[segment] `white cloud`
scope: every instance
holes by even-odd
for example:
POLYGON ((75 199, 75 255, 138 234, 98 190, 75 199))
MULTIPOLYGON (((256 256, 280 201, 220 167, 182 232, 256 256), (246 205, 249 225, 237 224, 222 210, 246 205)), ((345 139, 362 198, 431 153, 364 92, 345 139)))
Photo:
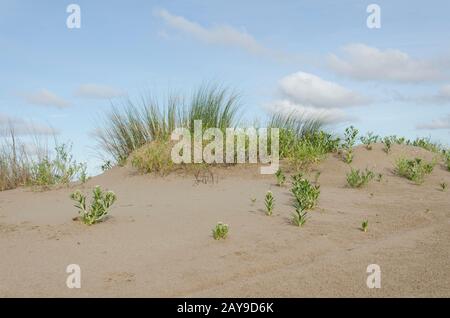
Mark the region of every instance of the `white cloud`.
POLYGON ((439 67, 440 62, 436 61, 414 59, 407 54, 397 49, 390 49, 382 50, 362 44, 349 44, 342 49, 345 55, 342 59, 332 53, 328 59, 328 64, 330 68, 338 74, 359 80, 386 80, 404 82, 415 82, 443 79, 443 75, 439 67))
POLYGON ((369 99, 362 96, 333 82, 327 81, 315 75, 303 72, 297 72, 281 79, 280 84, 280 89, 283 95, 290 100, 296 103, 311 107, 328 108, 337 108, 361 105, 369 103, 369 99))
POLYGON ((83 98, 100 99, 109 99, 124 96, 125 92, 119 89, 112 87, 104 85, 96 84, 88 83, 90 84, 83 84, 78 87, 75 92, 75 96, 83 98))
MULTIPOLYGON (((187 19, 181 16, 174 15, 164 9, 154 11, 155 16, 159 17, 164 20, 166 24, 172 28, 187 34, 200 41, 211 44, 237 47, 256 55, 263 55, 282 60, 292 59, 296 57, 293 56, 287 56, 285 53, 270 49, 261 44, 250 34, 244 30, 240 30, 228 25, 215 25, 208 28, 187 19)), ((163 33, 165 37, 167 37, 167 33, 163 33)))
POLYGON ((266 105, 270 112, 285 115, 290 115, 305 119, 319 119, 328 124, 353 120, 354 118, 349 117, 343 110, 343 108, 362 105, 370 103, 369 99, 335 83, 323 79, 315 75, 303 72, 297 72, 281 79, 279 83, 279 93, 283 97, 266 105))
POLYGON ((29 135, 33 136, 38 135, 56 135, 60 133, 51 127, 42 124, 34 123, 33 121, 25 120, 21 118, 15 117, 0 113, 0 136, 9 136, 12 130, 15 135, 29 135))
POLYGON ((68 106, 71 104, 70 103, 59 97, 55 94, 45 89, 40 90, 40 91, 33 93, 24 94, 24 97, 27 102, 31 104, 43 106, 50 106, 59 108, 63 108, 68 106))
POLYGON ((304 106, 288 100, 279 100, 271 103, 266 106, 271 113, 280 114, 284 116, 293 116, 299 119, 307 120, 314 119, 319 119, 325 123, 329 124, 348 121, 350 118, 341 109, 335 108, 323 108, 307 106, 304 106))
POLYGON ((437 119, 433 120, 429 123, 420 124, 415 128, 419 129, 432 130, 446 129, 450 129, 450 113, 442 118, 437 119))

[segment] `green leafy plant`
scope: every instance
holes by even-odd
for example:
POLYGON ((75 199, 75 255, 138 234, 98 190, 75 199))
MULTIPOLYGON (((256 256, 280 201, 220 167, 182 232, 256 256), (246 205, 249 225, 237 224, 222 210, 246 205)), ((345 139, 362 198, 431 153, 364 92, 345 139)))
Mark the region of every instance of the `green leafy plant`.
POLYGON ((225 224, 221 222, 219 222, 212 231, 213 238, 216 240, 225 239, 227 236, 229 231, 229 227, 228 224, 225 224))
POLYGON ((398 175, 406 178, 416 183, 416 184, 420 184, 424 182, 424 177, 432 172, 435 164, 434 162, 425 163, 423 159, 417 158, 411 160, 403 158, 397 159, 395 171, 398 175))
POLYGON ((349 173, 347 173, 347 183, 353 188, 359 188, 368 184, 374 177, 375 176, 373 172, 366 168, 364 172, 358 169, 353 169, 353 167, 349 173))
POLYGON ((447 187, 448 189, 448 184, 446 182, 442 182, 441 184, 440 182, 440 186, 442 190, 442 191, 446 191, 447 187))
POLYGON ((344 141, 342 145, 342 147, 344 151, 344 161, 349 164, 353 161, 354 156, 354 152, 353 148, 355 144, 356 140, 356 138, 359 132, 358 129, 357 129, 352 126, 345 128, 344 139, 344 141))
POLYGON ((369 224, 368 220, 365 220, 362 222, 361 229, 363 232, 367 232, 368 230, 368 224, 369 224))
POLYGON ((373 132, 369 132, 365 135, 367 136, 362 136, 360 139, 361 141, 365 146, 367 150, 372 150, 372 146, 373 144, 378 142, 379 137, 378 135, 374 135, 373 132))
POLYGON ((274 204, 274 199, 273 195, 271 191, 268 191, 266 194, 265 198, 266 214, 266 215, 271 216, 273 212, 274 204))
POLYGON ((305 179, 301 174, 297 174, 292 177, 293 182, 292 183, 291 193, 292 193, 295 199, 295 205, 297 206, 302 210, 308 210, 312 209, 316 206, 317 202, 320 192, 320 185, 312 185, 309 180, 305 179))
POLYGON ((384 138, 383 139, 383 145, 384 143, 383 151, 387 154, 389 154, 391 150, 392 145, 392 141, 390 137, 386 137, 384 138))
POLYGON ((76 202, 75 206, 79 209, 79 213, 81 220, 84 224, 91 225, 97 223, 101 221, 105 218, 108 213, 109 209, 117 199, 115 194, 111 191, 105 192, 101 190, 100 186, 96 186, 93 190, 93 197, 89 208, 87 208, 86 203, 86 195, 82 194, 79 190, 75 192, 71 195, 71 199, 76 202))
POLYGON ((292 215, 292 223, 297 226, 300 227, 304 225, 309 217, 308 216, 308 212, 300 209, 300 207, 299 207, 297 208, 296 208, 294 213, 292 215))
POLYGON ((447 170, 450 171, 450 151, 449 151, 444 154, 445 158, 444 156, 445 165, 447 166, 447 170))
POLYGON ((286 178, 286 177, 282 171, 281 169, 278 169, 276 173, 275 172, 276 179, 277 177, 277 182, 278 186, 282 187, 285 182, 286 178))

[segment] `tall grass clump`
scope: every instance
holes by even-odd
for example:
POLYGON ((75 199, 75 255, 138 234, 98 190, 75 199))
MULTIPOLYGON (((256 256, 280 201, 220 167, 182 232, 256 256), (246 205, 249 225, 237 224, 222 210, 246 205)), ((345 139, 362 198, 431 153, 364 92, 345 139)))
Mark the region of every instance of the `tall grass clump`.
POLYGON ((335 138, 330 134, 323 131, 323 122, 319 119, 314 119, 302 118, 301 116, 276 114, 271 117, 268 127, 273 128, 279 128, 279 150, 281 159, 287 159, 295 168, 300 169, 308 168, 311 165, 323 159, 327 153, 333 152, 337 150, 339 143, 339 139, 335 138))
POLYGON ((194 131, 194 120, 201 120, 203 130, 210 128, 220 128, 224 133, 226 128, 237 126, 237 116, 239 109, 239 96, 225 88, 213 85, 205 85, 196 90, 188 101, 184 97, 171 94, 163 104, 153 98, 142 97, 138 103, 130 99, 120 106, 114 105, 112 111, 105 116, 103 126, 97 130, 96 138, 101 148, 118 164, 123 164, 133 152, 144 146, 153 142, 162 143, 168 142, 175 128, 186 128, 194 131))

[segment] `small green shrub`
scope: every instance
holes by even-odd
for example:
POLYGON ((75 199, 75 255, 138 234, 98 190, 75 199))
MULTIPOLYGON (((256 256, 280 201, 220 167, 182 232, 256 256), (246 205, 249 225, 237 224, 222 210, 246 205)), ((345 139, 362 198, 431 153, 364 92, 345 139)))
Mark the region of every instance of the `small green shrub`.
POLYGON ((379 138, 379 136, 377 135, 373 135, 373 132, 369 132, 365 135, 367 136, 362 136, 360 139, 361 141, 365 146, 367 150, 372 150, 372 144, 377 143, 379 138))
POLYGON ((392 145, 392 141, 390 137, 384 137, 382 143, 383 141, 384 146, 383 149, 386 154, 389 154, 391 150, 392 145))
POLYGON ((398 175, 406 178, 416 183, 416 184, 420 184, 424 182, 424 177, 432 172, 434 167, 434 162, 426 163, 421 158, 416 158, 411 160, 403 158, 400 158, 396 163, 395 171, 398 175))
POLYGON ((278 186, 282 187, 285 182, 286 178, 286 177, 282 171, 281 169, 278 169, 276 173, 275 172, 276 179, 277 177, 277 182, 278 186))
POLYGON ((368 220, 365 220, 362 222, 361 229, 363 232, 367 232, 368 230, 368 224, 369 224, 368 220))
POLYGON ((101 221, 105 218, 108 213, 109 208, 111 207, 116 200, 116 195, 111 191, 103 192, 99 186, 96 186, 93 191, 93 197, 89 209, 87 209, 86 204, 86 195, 82 194, 79 190, 75 192, 71 195, 71 199, 76 202, 75 206, 79 209, 81 220, 84 224, 91 225, 97 223, 101 221))
POLYGON ((265 197, 265 202, 266 210, 266 215, 271 216, 273 212, 274 204, 274 199, 273 195, 271 191, 268 191, 265 197))
POLYGON ((347 183, 353 188, 359 188, 364 186, 368 184, 374 177, 374 173, 366 168, 364 172, 359 170, 360 169, 353 169, 353 167, 349 173, 347 173, 347 183))
POLYGON ((448 152, 446 152, 445 155, 444 159, 445 163, 446 167, 447 165, 447 170, 450 171, 450 151, 448 152))
POLYGON ((344 151, 344 161, 349 164, 353 161, 354 154, 353 152, 353 148, 355 144, 356 140, 356 138, 359 132, 358 129, 357 129, 352 126, 345 128, 344 139, 344 141, 342 145, 342 147, 344 151))
POLYGON ((229 231, 229 227, 228 224, 225 224, 221 222, 219 222, 212 231, 213 238, 216 240, 225 239, 227 236, 229 231))
POLYGON ((298 208, 296 208, 294 213, 292 215, 292 223, 297 226, 299 227, 303 226, 306 222, 308 218, 308 212, 306 211, 304 211, 298 208))
POLYGON ((301 211, 313 209, 316 206, 320 192, 320 185, 313 185, 306 179, 300 174, 292 176, 292 181, 293 179, 291 192, 294 196, 295 200, 295 207, 298 207, 301 211))
POLYGON ((437 143, 432 142, 429 138, 416 138, 414 141, 410 142, 411 145, 422 148, 435 153, 440 153, 442 150, 442 146, 437 143))
POLYGON ((45 157, 34 163, 31 169, 31 178, 28 184, 32 186, 47 187, 61 184, 66 185, 77 179, 84 183, 87 181, 87 167, 85 163, 77 163, 71 154, 71 146, 66 144, 62 144, 55 147, 56 156, 52 161, 49 157, 45 157))

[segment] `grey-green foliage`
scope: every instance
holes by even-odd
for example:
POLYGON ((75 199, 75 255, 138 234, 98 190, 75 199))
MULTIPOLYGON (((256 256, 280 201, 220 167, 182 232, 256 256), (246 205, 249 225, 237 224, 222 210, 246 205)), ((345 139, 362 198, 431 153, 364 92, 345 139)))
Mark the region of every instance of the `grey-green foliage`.
POLYGON ((92 199, 90 203, 90 207, 87 207, 86 200, 86 195, 83 194, 78 190, 71 195, 71 199, 75 201, 75 207, 77 207, 81 219, 84 224, 91 225, 97 223, 101 221, 105 218, 108 213, 109 209, 117 199, 116 195, 111 191, 107 191, 105 192, 101 190, 100 186, 96 186, 93 190, 93 195, 92 199))

